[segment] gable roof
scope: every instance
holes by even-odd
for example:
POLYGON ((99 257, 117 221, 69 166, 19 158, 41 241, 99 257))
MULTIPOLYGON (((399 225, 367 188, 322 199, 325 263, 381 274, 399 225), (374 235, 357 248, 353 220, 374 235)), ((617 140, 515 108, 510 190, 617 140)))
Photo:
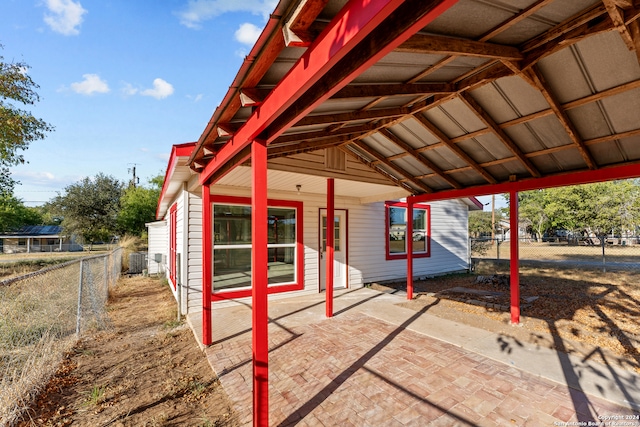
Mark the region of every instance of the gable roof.
POLYGON ((332 0, 281 0, 186 163, 199 174, 201 183, 217 181, 235 166, 249 161, 249 141, 260 138, 269 144, 268 157, 276 158, 335 146, 411 194, 459 196, 497 192, 502 188, 536 188, 538 179, 554 186, 599 180, 640 176, 640 66, 638 60, 640 10, 630 1, 608 0, 523 0, 512 4, 494 0, 378 0, 367 2, 332 0))
POLYGON ((196 143, 188 143, 173 145, 172 148, 159 199, 156 212, 156 219, 162 219, 167 211, 171 202, 182 188, 184 182, 188 181, 193 172, 185 167, 196 143))

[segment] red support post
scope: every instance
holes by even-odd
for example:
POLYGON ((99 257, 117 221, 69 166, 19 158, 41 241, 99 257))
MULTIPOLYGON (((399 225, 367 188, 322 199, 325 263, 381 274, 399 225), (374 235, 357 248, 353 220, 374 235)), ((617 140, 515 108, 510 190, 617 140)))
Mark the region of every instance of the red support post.
POLYGON ((333 317, 333 300, 334 278, 334 265, 335 253, 334 249, 335 235, 334 225, 335 217, 335 195, 334 178, 327 178, 327 209, 326 244, 326 272, 325 276, 326 288, 326 317, 333 317))
POLYGON ((203 345, 208 346, 212 344, 212 283, 213 279, 212 268, 212 246, 213 242, 212 233, 212 209, 210 187, 209 183, 202 185, 202 225, 203 229, 202 236, 202 283, 203 301, 202 324, 202 341, 203 345))
POLYGON ((406 242, 407 264, 407 299, 410 300, 413 298, 413 209, 414 205, 412 195, 407 198, 407 221, 405 241, 406 242))
POLYGON ((252 338, 253 360, 253 426, 269 426, 268 351, 268 252, 267 248, 268 240, 267 174, 267 149, 265 141, 256 140, 252 142, 251 150, 252 178, 252 338))
POLYGON ((511 301, 511 324, 519 324, 520 320, 520 299, 519 276, 519 230, 518 226, 519 220, 518 195, 518 191, 510 191, 510 198, 510 279, 511 301))

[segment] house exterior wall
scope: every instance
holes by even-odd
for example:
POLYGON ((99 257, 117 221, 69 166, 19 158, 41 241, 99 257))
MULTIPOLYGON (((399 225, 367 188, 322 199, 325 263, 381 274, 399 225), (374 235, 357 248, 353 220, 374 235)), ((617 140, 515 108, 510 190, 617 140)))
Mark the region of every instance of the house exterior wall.
POLYGON ((165 275, 166 271, 166 266, 168 254, 168 231, 167 220, 147 224, 148 232, 148 262, 147 269, 149 274, 158 274, 165 275), (155 259, 155 254, 161 254, 161 261, 159 264, 155 259))
POLYGON ((186 271, 184 277, 188 278, 184 283, 183 310, 186 312, 202 311, 202 200, 201 195, 185 192, 185 196, 188 200, 188 211, 189 218, 187 226, 187 235, 185 253, 187 254, 185 266, 186 271))
MULTIPOLYGON (((361 204, 358 198, 336 196, 334 209, 347 211, 348 268, 347 272, 348 288, 357 288, 369 283, 406 278, 406 260, 386 260, 385 240, 387 235, 384 202, 361 204)), ((468 269, 468 234, 467 230, 468 208, 462 201, 450 200, 432 203, 430 211, 431 249, 429 257, 414 259, 414 276, 420 277, 468 269)), ((176 197, 177 209, 177 255, 180 259, 181 309, 184 314, 202 311, 202 194, 189 192, 185 189, 176 197)), ((293 294, 319 292, 319 227, 320 209, 326 207, 326 195, 316 194, 272 191, 267 195, 271 199, 301 201, 303 205, 304 290, 273 295, 273 299, 293 294)), ((250 189, 239 187, 212 185, 212 195, 219 196, 250 197, 250 189)), ((165 244, 168 249, 168 225, 165 225, 165 244)), ((150 237, 157 233, 154 239, 161 239, 159 231, 152 233, 150 228, 150 237)), ((215 304, 229 304, 223 301, 215 304)))
MULTIPOLYGON (((334 209, 347 210, 348 230, 348 286, 353 289, 372 282, 406 278, 406 260, 386 260, 385 240, 387 235, 384 202, 361 204, 357 198, 343 197, 336 197, 334 209)), ((414 259, 414 276, 428 276, 468 269, 468 207, 460 201, 450 200, 431 204, 431 257, 414 259)), ((326 207, 326 199, 325 195, 284 192, 269 192, 268 197, 272 199, 303 201, 304 231, 303 235, 304 251, 304 290, 299 292, 319 292, 319 221, 320 209, 326 207)), ((212 193, 216 195, 250 197, 250 190, 237 187, 212 186, 212 193)))

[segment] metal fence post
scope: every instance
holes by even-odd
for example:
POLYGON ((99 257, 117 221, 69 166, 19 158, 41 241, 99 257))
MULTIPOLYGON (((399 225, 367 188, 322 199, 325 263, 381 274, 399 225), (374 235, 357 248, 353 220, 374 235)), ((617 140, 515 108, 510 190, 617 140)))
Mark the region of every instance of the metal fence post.
POLYGON ((104 289, 105 295, 104 293, 105 300, 105 302, 108 295, 109 279, 108 263, 108 259, 111 255, 106 255, 104 258, 104 263, 103 261, 104 267, 104 289))
POLYGON ((76 335, 80 334, 81 321, 82 311, 81 306, 82 308, 82 301, 83 279, 83 273, 84 261, 82 258, 80 261, 79 283, 78 288, 78 295, 77 314, 76 335))
POLYGON ((604 236, 601 236, 600 238, 602 249, 602 258, 603 272, 607 273, 606 272, 606 260, 605 251, 606 241, 604 236))

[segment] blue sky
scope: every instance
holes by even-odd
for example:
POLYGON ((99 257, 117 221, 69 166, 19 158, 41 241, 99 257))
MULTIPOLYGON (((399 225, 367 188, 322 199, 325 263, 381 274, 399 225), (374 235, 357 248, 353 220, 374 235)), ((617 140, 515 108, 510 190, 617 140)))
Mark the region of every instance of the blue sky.
POLYGON ((25 108, 55 127, 45 140, 35 141, 23 155, 29 163, 11 168, 14 179, 21 182, 14 193, 29 206, 41 204, 54 197, 68 185, 101 172, 123 181, 129 181, 134 164, 141 184, 164 171, 172 145, 197 140, 236 74, 244 57, 250 50, 278 0, 2 0, 0 19, 0 42, 4 47, 0 52, 6 62, 25 62, 31 67, 28 73, 39 86, 40 103, 25 108))

